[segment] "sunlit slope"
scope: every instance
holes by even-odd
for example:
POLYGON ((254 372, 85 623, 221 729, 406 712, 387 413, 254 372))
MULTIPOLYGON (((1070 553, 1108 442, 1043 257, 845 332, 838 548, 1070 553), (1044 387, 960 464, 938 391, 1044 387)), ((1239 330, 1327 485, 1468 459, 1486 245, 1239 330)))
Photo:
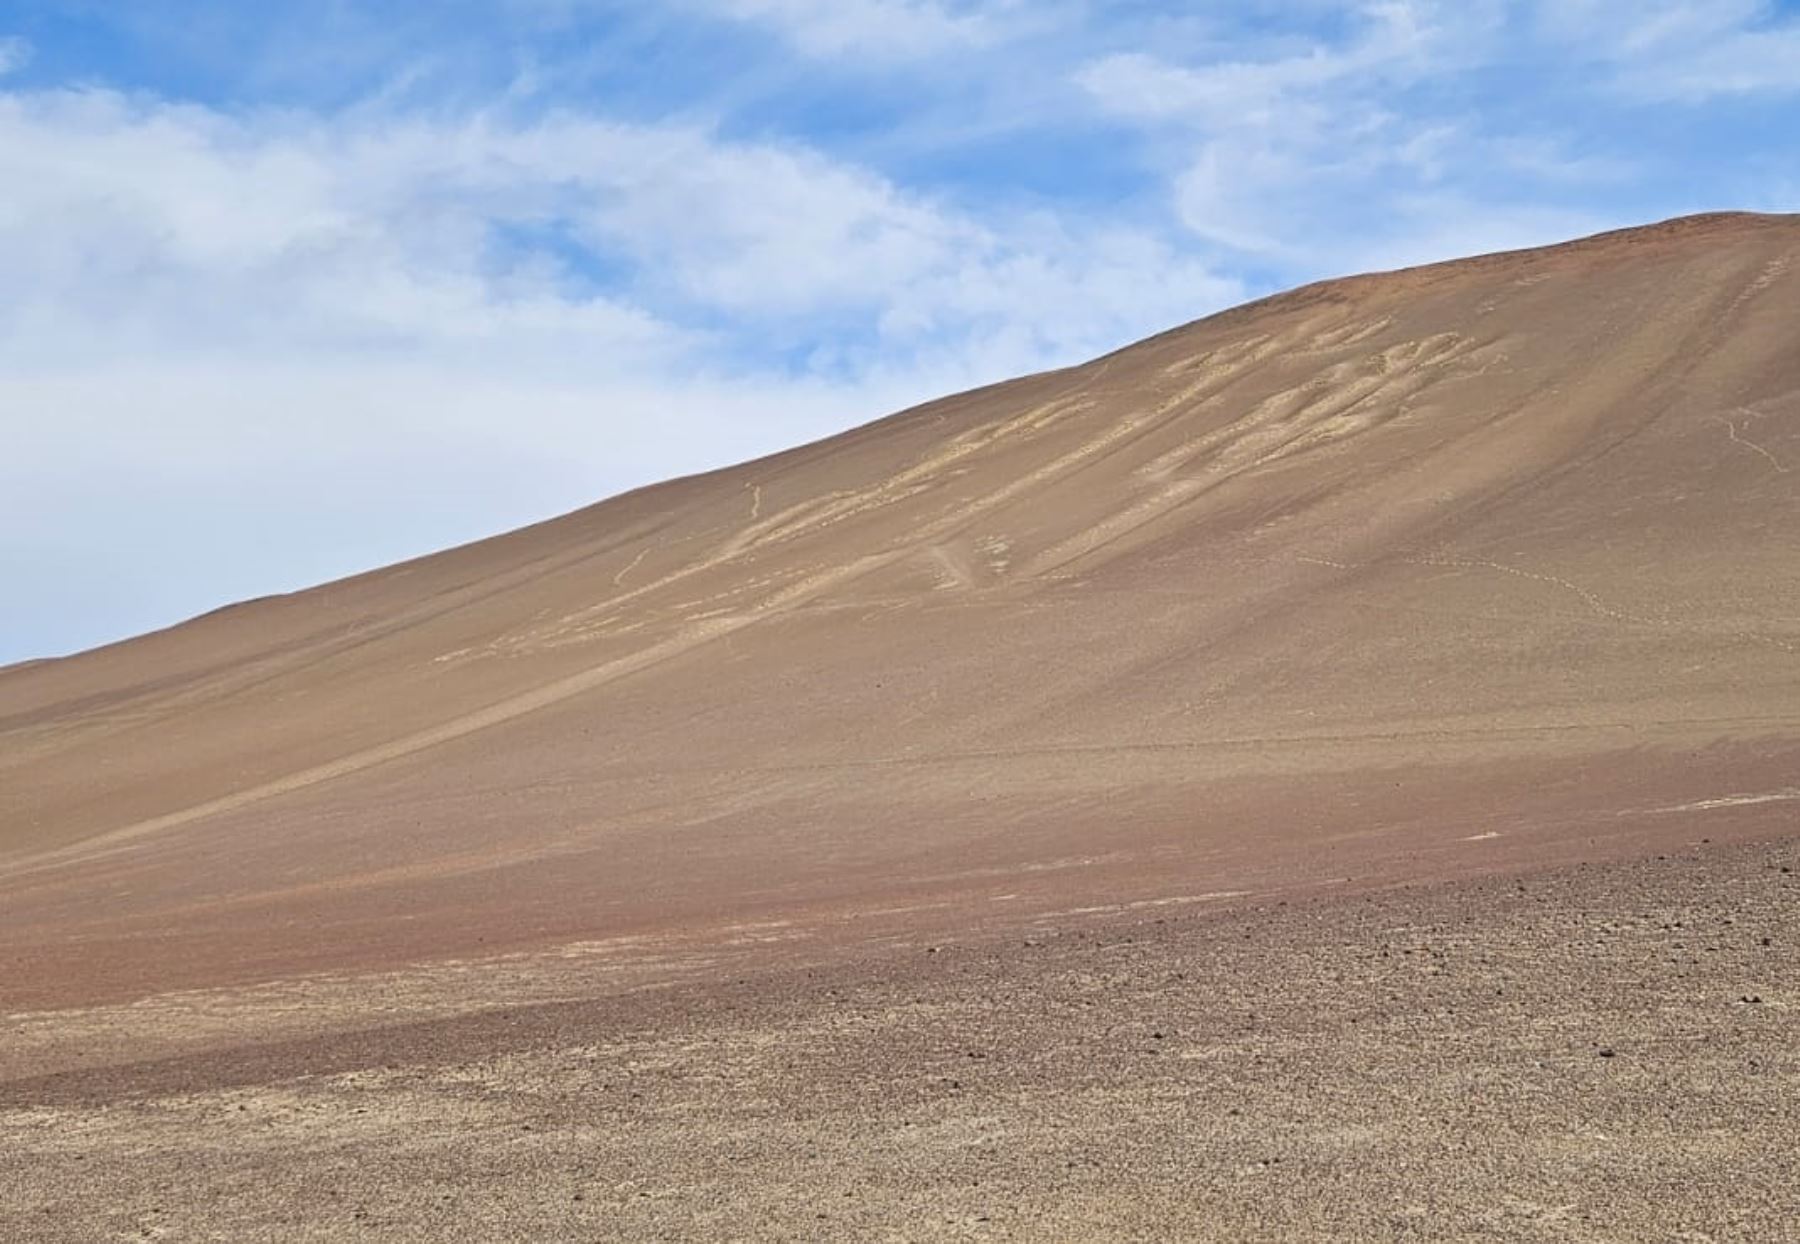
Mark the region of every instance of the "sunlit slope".
POLYGON ((1648 849, 1676 809, 1697 807, 1748 833, 1799 806, 1800 631, 1800 219, 1723 215, 1570 244, 1310 287, 1175 330, 1092 363, 948 399, 777 457, 640 491, 540 526, 309 592, 237 606, 159 634, 0 676, 0 925, 35 943, 63 927, 120 947, 153 930, 206 971, 271 970, 303 962, 279 930, 304 925, 315 961, 424 956, 487 945, 719 922, 838 920, 874 905, 959 912, 972 902, 1156 901, 1305 877, 1439 875, 1580 849, 1648 849))

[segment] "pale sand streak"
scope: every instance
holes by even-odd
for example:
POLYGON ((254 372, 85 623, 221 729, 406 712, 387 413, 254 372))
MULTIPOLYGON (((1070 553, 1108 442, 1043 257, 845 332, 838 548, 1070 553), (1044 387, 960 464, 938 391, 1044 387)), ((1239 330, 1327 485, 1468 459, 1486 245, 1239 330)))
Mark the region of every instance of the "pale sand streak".
MULTIPOLYGON (((712 640, 747 627, 769 614, 796 606, 916 553, 919 546, 962 527, 969 520, 1083 465, 1141 430, 1146 420, 1125 421, 1071 451, 923 527, 914 542, 820 572, 778 592, 748 612, 692 622, 667 640, 423 731, 215 799, 115 829, 37 858, 14 875, 105 853, 131 841, 400 759, 572 698, 689 651, 712 640)), ((625 594, 638 595, 717 562, 730 561, 730 552, 625 594)))
POLYGON ((1725 426, 1732 442, 1755 452, 1767 460, 1777 473, 1787 474, 1789 470, 1776 456, 1764 447, 1741 436, 1734 421, 1727 419, 1721 419, 1725 426))

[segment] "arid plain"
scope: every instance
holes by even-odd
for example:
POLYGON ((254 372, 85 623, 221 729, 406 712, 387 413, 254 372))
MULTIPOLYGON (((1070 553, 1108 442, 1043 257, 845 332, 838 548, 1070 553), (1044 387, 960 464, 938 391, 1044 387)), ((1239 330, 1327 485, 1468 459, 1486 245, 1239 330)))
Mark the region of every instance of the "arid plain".
POLYGON ((776 457, 639 491, 533 528, 73 657, 0 672, 0 1234, 21 1238, 1193 1238, 1800 1239, 1800 962, 1800 218, 1721 214, 1524 252, 1315 285, 1186 326, 1088 364, 946 399, 776 457))

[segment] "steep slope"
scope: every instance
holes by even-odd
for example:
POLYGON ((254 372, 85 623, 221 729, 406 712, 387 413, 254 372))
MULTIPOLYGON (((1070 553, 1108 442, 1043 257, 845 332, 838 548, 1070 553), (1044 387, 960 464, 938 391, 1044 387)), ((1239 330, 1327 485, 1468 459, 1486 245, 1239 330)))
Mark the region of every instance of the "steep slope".
POLYGON ((0 674, 0 1003, 56 1005, 326 970, 373 969, 620 939, 692 962, 759 944, 796 953, 989 927, 1057 911, 1377 885, 1573 859, 1652 853, 1672 842, 1774 833, 1800 808, 1800 217, 1700 217, 1555 247, 1314 286, 1189 325, 1086 365, 948 399, 774 458, 637 492, 538 527, 289 597, 250 602, 126 644, 0 674))

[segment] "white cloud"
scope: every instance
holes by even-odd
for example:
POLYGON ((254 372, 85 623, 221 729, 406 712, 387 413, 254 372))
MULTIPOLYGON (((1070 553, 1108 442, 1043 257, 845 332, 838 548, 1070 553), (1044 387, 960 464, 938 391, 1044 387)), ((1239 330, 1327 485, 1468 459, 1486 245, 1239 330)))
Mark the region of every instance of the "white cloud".
POLYGON ((1696 102, 1723 95, 1800 93, 1800 23, 1790 23, 1778 28, 1738 32, 1699 47, 1689 47, 1676 51, 1652 66, 1634 67, 1624 78, 1631 91, 1644 96, 1696 102))
POLYGON ((0 78, 12 73, 26 66, 32 58, 33 47, 20 36, 0 37, 0 78))
POLYGON ((1470 3, 1449 7, 1430 0, 1379 0, 1349 7, 1357 20, 1355 36, 1336 45, 1311 38, 1281 55, 1245 59, 1231 54, 1255 41, 1231 42, 1228 54, 1195 65, 1176 65, 1141 50, 1106 55, 1079 70, 1077 80, 1103 108, 1121 116, 1186 123, 1203 127, 1315 127, 1331 119, 1316 103, 1319 96, 1342 90, 1361 91, 1456 72, 1484 47, 1499 18, 1491 3, 1470 3))
POLYGON ((1537 16, 1540 29, 1561 48, 1612 69, 1612 85, 1638 99, 1700 103, 1717 96, 1800 93, 1800 19, 1783 15, 1783 8, 1766 0, 1562 0, 1558 4, 1543 0, 1537 16))
POLYGON ((1613 182, 1629 170, 1623 162, 1569 153, 1551 130, 1540 128, 1523 137, 1484 130, 1480 113, 1453 103, 1458 80, 1504 60, 1509 52, 1506 11, 1492 3, 1447 4, 1431 0, 1384 0, 1334 8, 1349 22, 1335 40, 1323 33, 1280 39, 1225 41, 1227 52, 1181 64, 1142 52, 1114 53, 1083 66, 1075 80, 1107 114, 1162 135, 1161 150, 1171 153, 1170 199, 1182 223, 1203 239, 1301 274, 1386 266, 1552 239, 1556 228, 1610 222, 1601 215, 1528 206, 1535 188, 1613 182), (1272 47, 1261 58, 1241 55, 1240 48, 1272 47))
POLYGON ((979 48, 998 42, 1025 16, 1026 0, 835 0, 701 0, 708 9, 730 19, 758 23, 776 31, 804 53, 821 58, 852 56, 881 60, 914 58, 955 49, 979 48))
MULTIPOLYGON (((1075 289, 1118 267, 1129 248, 1025 220, 983 221, 910 193, 874 174, 797 147, 723 142, 695 128, 617 125, 563 114, 517 125, 491 116, 455 121, 320 119, 274 115, 247 122, 99 91, 0 96, 0 153, 19 188, 0 203, 0 316, 9 319, 14 346, 36 358, 80 338, 74 324, 105 323, 113 346, 227 345, 402 350, 452 344, 463 359, 491 344, 507 357, 561 352, 573 340, 604 344, 659 366, 696 341, 679 323, 683 307, 729 316, 740 327, 822 316, 863 315, 898 357, 933 335, 959 334, 985 316, 1058 325, 1045 339, 1101 346, 1135 319, 1118 301, 1087 302, 1077 313, 1043 303, 1041 272, 1057 272, 1075 289), (675 316, 657 318, 616 291, 603 295, 582 279, 582 259, 641 265, 636 285, 675 316), (549 227, 569 234, 584 253, 572 259, 507 240, 549 227)), ((1224 288, 1197 274, 1202 300, 1224 288)))
MULTIPOLYGON (((0 200, 0 409, 9 451, 0 461, 0 563, 34 556, 45 529, 90 548, 119 597, 109 615, 124 630, 218 603, 216 594, 279 590, 582 504, 622 488, 767 452, 963 386, 1081 358, 1231 301, 1239 288, 1138 233, 1072 228, 1050 218, 978 219, 795 145, 732 143, 691 127, 614 124, 566 113, 534 119, 266 113, 246 118, 102 90, 0 94, 0 158, 10 189, 0 200), (262 536, 195 520, 238 507, 253 480, 262 536), (214 588, 174 606, 161 595, 186 572, 214 588), (782 343, 811 343, 816 356, 795 370, 782 343), (172 567, 208 548, 217 556, 211 572, 172 567), (314 513, 334 514, 323 542, 314 513)), ((2 643, 41 649, 25 609, 13 610, 2 643)), ((32 605, 50 623, 60 606, 47 595, 32 605)))

